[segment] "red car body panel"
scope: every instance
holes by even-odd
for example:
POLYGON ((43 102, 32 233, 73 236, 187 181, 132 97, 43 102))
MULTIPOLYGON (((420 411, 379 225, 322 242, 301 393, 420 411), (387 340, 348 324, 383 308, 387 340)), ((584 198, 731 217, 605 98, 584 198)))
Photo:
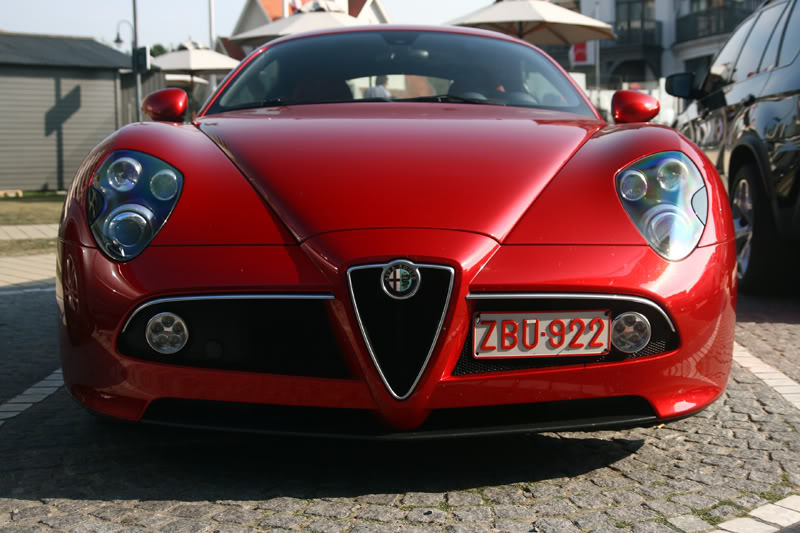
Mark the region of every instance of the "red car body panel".
POLYGON ((501 241, 559 169, 603 123, 552 111, 507 107, 398 103, 387 108, 383 103, 356 103, 352 104, 290 106, 216 115, 198 121, 200 129, 218 142, 300 240, 329 231, 385 227, 417 227, 473 231, 501 241), (410 193, 420 196, 405 210, 402 198, 410 193), (397 209, 386 210, 387 200, 395 201, 397 209), (447 202, 448 210, 440 209, 447 202))
POLYGON ((671 129, 645 125, 609 126, 597 119, 543 110, 474 105, 418 103, 313 104, 202 116, 194 125, 144 123, 127 126, 96 147, 79 171, 64 207, 58 257, 57 294, 61 309, 61 349, 65 381, 71 393, 93 411, 130 420, 142 420, 153 401, 165 398, 272 405, 368 409, 396 432, 421 427, 433 410, 634 396, 646 399, 660 421, 690 414, 711 404, 725 389, 731 365, 736 301, 735 247, 729 209, 717 172, 697 148, 671 129), (138 307, 161 297, 233 294, 329 295, 324 307, 352 379, 333 379, 202 368, 142 360, 121 354, 117 340, 138 307), (479 294, 551 294, 625 295, 645 299, 661 309, 681 339, 677 349, 631 360, 457 375, 453 373, 470 332, 479 294), (346 273, 351 266, 386 263, 399 258, 454 268, 452 292, 438 340, 413 392, 401 402, 386 389, 360 330, 346 273), (125 263, 112 262, 97 246, 86 219, 86 196, 93 174, 109 153, 133 149, 165 160, 186 176, 181 196, 167 223, 141 255, 125 263), (699 245, 684 261, 667 261, 649 247, 621 206, 613 179, 618 171, 646 155, 672 150, 684 152, 698 166, 708 188, 708 219, 699 245), (398 195, 390 185, 400 183, 414 194, 398 195))

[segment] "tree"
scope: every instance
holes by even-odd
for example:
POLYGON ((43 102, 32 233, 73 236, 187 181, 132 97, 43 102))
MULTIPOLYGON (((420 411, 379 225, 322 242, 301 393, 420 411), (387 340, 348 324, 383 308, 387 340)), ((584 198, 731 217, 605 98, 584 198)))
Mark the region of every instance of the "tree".
POLYGON ((152 57, 156 57, 161 55, 167 53, 168 50, 161 44, 160 43, 156 43, 150 47, 150 54, 152 57))

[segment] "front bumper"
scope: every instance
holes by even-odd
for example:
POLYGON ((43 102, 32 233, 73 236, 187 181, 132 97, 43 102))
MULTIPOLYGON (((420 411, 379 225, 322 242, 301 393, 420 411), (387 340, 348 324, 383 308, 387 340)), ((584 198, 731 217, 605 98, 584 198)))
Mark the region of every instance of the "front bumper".
MULTIPOLYGON (((448 236, 449 245, 463 250, 485 248, 484 260, 470 260, 432 248, 418 256, 421 261, 446 263, 457 269, 452 298, 434 353, 411 397, 401 402, 389 395, 370 358, 353 312, 342 268, 318 268, 305 247, 262 246, 150 247, 135 261, 122 265, 110 262, 95 249, 62 242, 59 249, 58 293, 61 306, 61 348, 65 381, 71 393, 86 407, 103 415, 135 421, 297 434, 348 435, 362 437, 401 438, 523 431, 590 429, 656 424, 690 415, 708 406, 723 392, 730 372, 735 320, 735 254, 732 242, 699 248, 686 260, 669 264, 645 246, 495 246, 485 237, 463 234, 448 236), (119 340, 123 329, 138 307, 159 298, 240 294, 278 294, 331 295, 323 304, 334 341, 347 369, 342 376, 289 375, 255 370, 204 368, 122 355, 119 340), (647 299, 663 311, 677 329, 678 347, 662 353, 623 360, 589 361, 537 368, 511 368, 469 373, 456 372, 480 295, 535 294, 545 293, 618 294, 647 299)), ((396 254, 366 246, 369 251, 348 266, 398 258, 396 254)))

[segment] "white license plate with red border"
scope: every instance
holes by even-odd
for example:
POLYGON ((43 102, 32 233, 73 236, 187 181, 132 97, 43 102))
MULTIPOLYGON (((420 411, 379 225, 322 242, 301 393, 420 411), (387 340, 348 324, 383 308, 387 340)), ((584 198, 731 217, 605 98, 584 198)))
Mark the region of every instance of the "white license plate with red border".
POLYGON ((528 357, 604 355, 610 351, 610 310, 587 310, 582 311, 526 312, 504 312, 478 313, 474 315, 473 352, 474 358, 521 358, 528 357))

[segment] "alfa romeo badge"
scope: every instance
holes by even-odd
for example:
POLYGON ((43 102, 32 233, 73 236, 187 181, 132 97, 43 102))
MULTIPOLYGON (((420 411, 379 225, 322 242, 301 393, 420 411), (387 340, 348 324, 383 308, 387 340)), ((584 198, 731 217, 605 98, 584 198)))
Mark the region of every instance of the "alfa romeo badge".
POLYGON ((421 280, 421 276, 417 266, 408 261, 402 260, 398 260, 386 265, 383 270, 381 278, 381 284, 385 293, 392 298, 397 299, 407 299, 413 296, 419 288, 421 280))

